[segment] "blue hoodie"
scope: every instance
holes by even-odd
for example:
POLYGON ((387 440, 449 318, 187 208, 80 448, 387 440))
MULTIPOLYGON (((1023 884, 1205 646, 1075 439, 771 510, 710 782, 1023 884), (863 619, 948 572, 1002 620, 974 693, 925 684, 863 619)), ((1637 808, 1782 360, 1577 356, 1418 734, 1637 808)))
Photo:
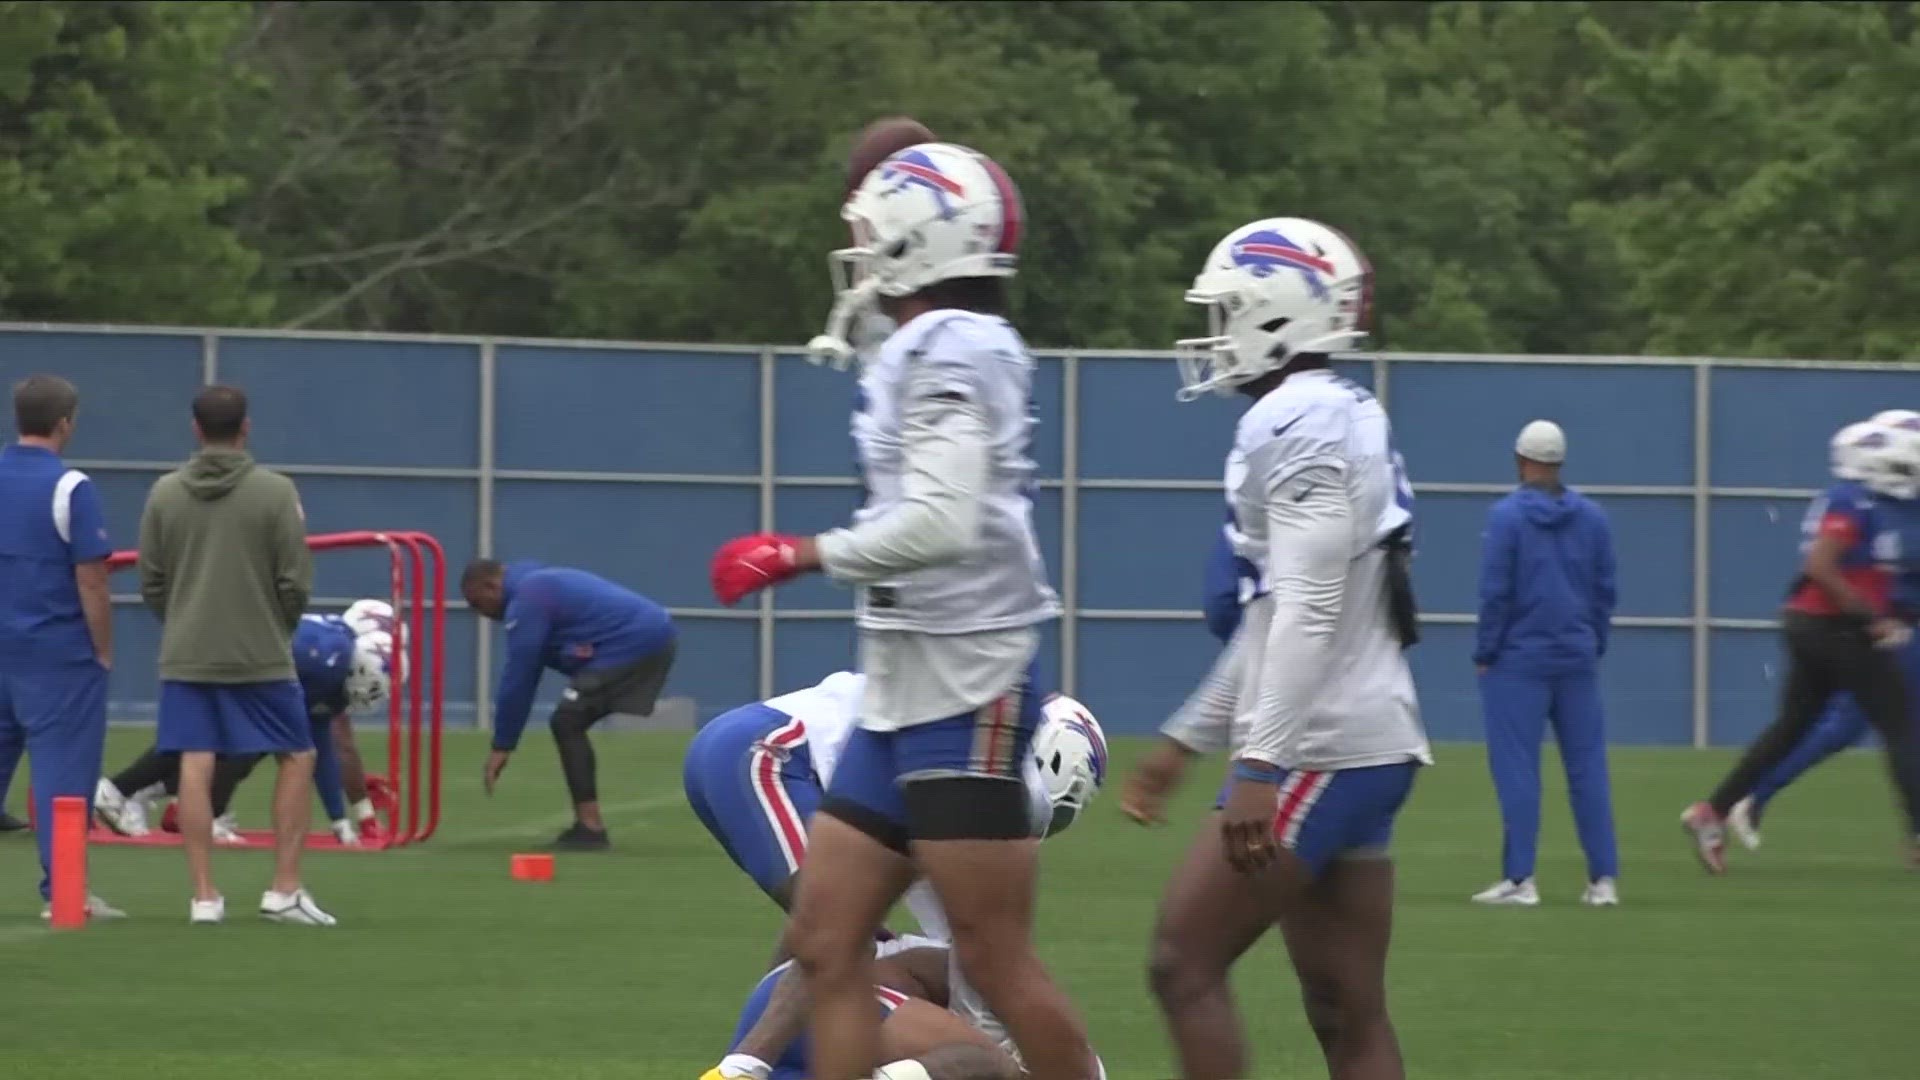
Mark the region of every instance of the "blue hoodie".
POLYGON ((1206 563, 1203 598, 1203 612, 1209 630, 1223 643, 1230 639, 1240 623, 1243 605, 1252 592, 1257 575, 1250 562, 1235 555, 1225 530, 1217 530, 1216 544, 1206 563))
POLYGON ((1615 563, 1609 524, 1600 507, 1569 488, 1556 492, 1525 485, 1493 506, 1483 544, 1477 641, 1473 663, 1541 674, 1576 671, 1591 665, 1606 653, 1610 622, 1616 602, 1615 563))
POLYGON ((675 639, 676 633, 670 614, 656 602, 590 573, 524 561, 507 565, 503 580, 506 652, 496 696, 493 747, 502 750, 514 750, 528 718, 542 670, 545 666, 567 675, 630 663, 657 652, 675 639))

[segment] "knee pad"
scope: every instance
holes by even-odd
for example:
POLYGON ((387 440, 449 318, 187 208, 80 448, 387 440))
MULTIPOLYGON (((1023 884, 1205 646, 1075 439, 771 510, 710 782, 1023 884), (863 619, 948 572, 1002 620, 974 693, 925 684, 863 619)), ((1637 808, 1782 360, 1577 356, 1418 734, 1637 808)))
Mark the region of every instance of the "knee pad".
POLYGON ((584 737, 592 722, 585 710, 573 702, 564 701, 555 708, 550 718, 550 730, 556 741, 584 737))
POLYGON ((908 830, 913 839, 925 841, 962 840, 1025 840, 1034 837, 1027 788, 1020 779, 972 776, 941 776, 914 780, 904 784, 903 797, 907 812, 908 830))

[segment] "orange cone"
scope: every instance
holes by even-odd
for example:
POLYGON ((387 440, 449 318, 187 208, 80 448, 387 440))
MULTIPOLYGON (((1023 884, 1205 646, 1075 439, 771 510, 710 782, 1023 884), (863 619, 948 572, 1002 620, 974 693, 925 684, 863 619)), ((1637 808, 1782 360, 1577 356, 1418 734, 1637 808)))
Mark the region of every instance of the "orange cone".
POLYGON ((50 924, 57 929, 79 929, 86 925, 88 800, 78 796, 60 796, 53 799, 52 856, 50 879, 50 924))
POLYGON ((510 872, 513 879, 523 881, 547 882, 553 880, 554 868, 554 860, 552 854, 542 853, 515 854, 511 857, 510 872))

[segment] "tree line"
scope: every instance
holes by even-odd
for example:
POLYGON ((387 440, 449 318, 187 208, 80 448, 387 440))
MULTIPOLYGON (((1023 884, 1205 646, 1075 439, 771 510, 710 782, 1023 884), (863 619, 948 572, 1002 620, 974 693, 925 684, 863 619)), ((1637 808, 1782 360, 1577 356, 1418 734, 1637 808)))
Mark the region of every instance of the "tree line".
POLYGON ((844 238, 835 203, 850 136, 870 118, 903 112, 1002 161, 1022 188, 1030 216, 1017 318, 1040 346, 1155 347, 1198 331, 1179 294, 1218 235, 1255 216, 1304 215, 1334 223, 1366 249, 1378 271, 1378 343, 1405 350, 1920 359, 1920 222, 1911 191, 1920 172, 1920 3, 1588 3, 650 2, 116 2, 0 2, 0 318, 729 341, 799 342, 814 333, 829 301, 825 253, 844 238))

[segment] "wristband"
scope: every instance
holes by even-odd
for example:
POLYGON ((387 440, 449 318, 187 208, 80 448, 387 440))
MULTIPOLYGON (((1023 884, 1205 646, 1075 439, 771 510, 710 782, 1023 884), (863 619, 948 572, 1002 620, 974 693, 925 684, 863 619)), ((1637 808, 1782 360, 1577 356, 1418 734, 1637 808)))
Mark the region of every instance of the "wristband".
POLYGON ((1257 783, 1276 784, 1280 779, 1280 770, 1270 766, 1258 765, 1247 761, 1235 760, 1231 772, 1232 779, 1257 783))

